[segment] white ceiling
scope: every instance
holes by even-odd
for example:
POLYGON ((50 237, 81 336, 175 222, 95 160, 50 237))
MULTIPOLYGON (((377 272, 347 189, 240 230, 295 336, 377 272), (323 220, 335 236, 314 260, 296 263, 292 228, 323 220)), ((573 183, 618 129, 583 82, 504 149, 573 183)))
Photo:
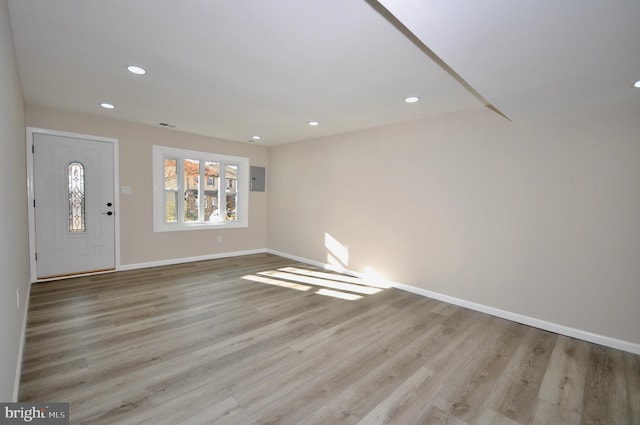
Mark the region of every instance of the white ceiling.
POLYGON ((399 20, 495 107, 514 121, 526 120, 530 116, 605 103, 627 101, 640 101, 640 89, 633 88, 633 83, 640 79, 640 0, 391 0, 378 0, 399 20))
POLYGON ((631 87, 640 77, 640 0, 386 0, 258 0, 8 0, 25 102, 156 125, 163 122, 175 125, 178 130, 244 142, 254 135, 261 135, 260 145, 273 145, 480 107, 488 103, 515 122, 551 111, 640 98, 640 90, 631 87), (129 64, 141 65, 149 71, 144 77, 131 74, 124 68, 129 64), (421 103, 404 104, 404 96, 420 95, 421 103), (117 106, 108 112, 98 105, 105 100, 117 106), (321 122, 317 128, 306 125, 309 119, 321 122))

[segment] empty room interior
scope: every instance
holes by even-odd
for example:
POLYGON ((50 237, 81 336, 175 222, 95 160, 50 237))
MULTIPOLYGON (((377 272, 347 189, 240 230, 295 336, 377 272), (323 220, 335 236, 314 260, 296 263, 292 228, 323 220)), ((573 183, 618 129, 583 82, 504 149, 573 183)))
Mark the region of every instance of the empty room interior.
POLYGON ((640 424, 640 2, 633 0, 589 1, 353 0, 196 1, 0 0, 0 142, 3 151, 0 280, 0 402, 69 402, 70 422, 98 424, 504 424, 640 424))

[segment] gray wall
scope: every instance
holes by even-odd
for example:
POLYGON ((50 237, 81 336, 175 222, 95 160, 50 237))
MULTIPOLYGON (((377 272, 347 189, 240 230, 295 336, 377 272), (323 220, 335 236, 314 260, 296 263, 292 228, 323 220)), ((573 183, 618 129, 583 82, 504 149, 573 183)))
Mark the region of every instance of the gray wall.
POLYGON ((270 249, 324 263, 336 263, 356 272, 376 273, 382 278, 535 319, 636 344, 640 341, 640 101, 540 117, 528 122, 512 123, 485 109, 361 131, 323 139, 279 146, 269 150, 268 240, 270 249))
POLYGON ((11 30, 7 0, 0 0, 0 148, 3 154, 3 160, 0 169, 0 182, 2 182, 2 200, 0 207, 0 303, 0 401, 11 401, 13 397, 16 370, 21 339, 21 332, 27 296, 29 275, 28 256, 28 239, 25 144, 24 109, 23 99, 19 80, 11 30), (18 288, 21 294, 19 307, 17 305, 17 293, 18 288))
POLYGON ((249 158, 251 165, 266 166, 268 159, 268 150, 264 147, 247 143, 239 143, 108 118, 26 104, 25 117, 28 126, 119 139, 119 184, 131 186, 131 194, 119 194, 121 266, 133 266, 235 252, 262 250, 266 247, 266 194, 261 192, 249 192, 249 228, 239 228, 153 233, 153 218, 152 145, 159 145, 249 158), (218 242, 217 235, 222 236, 222 241, 218 242))

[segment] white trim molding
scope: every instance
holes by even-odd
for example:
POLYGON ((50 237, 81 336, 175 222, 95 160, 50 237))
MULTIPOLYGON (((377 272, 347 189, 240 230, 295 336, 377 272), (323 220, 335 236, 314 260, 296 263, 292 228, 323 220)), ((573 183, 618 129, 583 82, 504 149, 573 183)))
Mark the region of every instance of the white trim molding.
POLYGON ((187 257, 183 258, 162 260, 140 263, 136 263, 121 265, 118 271, 134 270, 139 269, 171 265, 193 262, 241 256, 255 254, 264 253, 268 251, 264 249, 247 250, 243 251, 229 252, 214 254, 192 257, 187 257))
MULTIPOLYGON (((609 337, 535 318, 458 298, 401 283, 386 280, 387 285, 394 288, 476 311, 537 328, 570 337, 640 355, 640 344, 609 337)), ((362 274, 348 269, 337 268, 334 266, 275 250, 267 249, 269 253, 326 269, 358 277, 366 277, 362 274)))
POLYGON ((16 367, 13 396, 12 402, 16 402, 18 401, 22 367, 23 359, 23 355, 26 338, 26 334, 27 318, 30 302, 31 283, 28 283, 27 290, 22 321, 21 329, 20 333, 21 337, 18 349, 17 363, 16 367))
POLYGON ((528 316, 477 303, 435 292, 405 284, 394 282, 392 287, 455 305, 523 324, 570 337, 630 352, 636 354, 640 354, 640 344, 629 342, 554 323, 528 316))

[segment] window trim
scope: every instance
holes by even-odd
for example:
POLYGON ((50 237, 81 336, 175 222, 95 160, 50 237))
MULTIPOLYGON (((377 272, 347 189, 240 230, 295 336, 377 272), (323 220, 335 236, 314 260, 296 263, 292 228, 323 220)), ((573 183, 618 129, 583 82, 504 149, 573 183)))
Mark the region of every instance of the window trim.
MULTIPOLYGON (((153 163, 153 232, 183 231, 228 228, 248 228, 249 198, 249 158, 234 156, 169 147, 157 145, 153 145, 152 159, 153 163), (184 223, 179 220, 174 223, 165 222, 164 187, 164 159, 177 159, 179 163, 185 159, 198 160, 202 163, 209 161, 238 167, 237 176, 237 203, 236 214, 237 220, 231 221, 213 222, 184 223)), ((205 184, 204 179, 200 179, 201 184, 205 184)), ((182 215, 179 207, 178 216, 182 215)))

